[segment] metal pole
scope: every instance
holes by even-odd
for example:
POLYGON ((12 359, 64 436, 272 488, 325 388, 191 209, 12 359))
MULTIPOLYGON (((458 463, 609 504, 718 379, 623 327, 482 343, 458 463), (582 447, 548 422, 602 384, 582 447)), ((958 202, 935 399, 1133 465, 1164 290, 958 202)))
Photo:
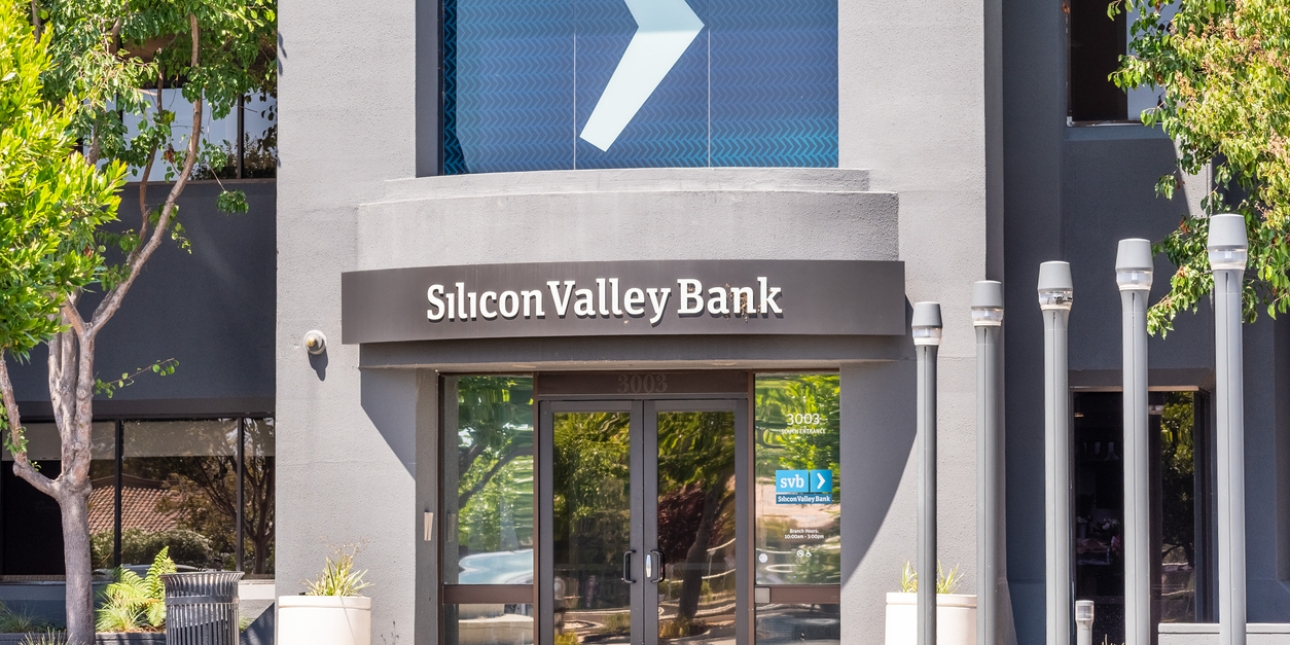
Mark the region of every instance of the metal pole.
POLYGON ((1067 326, 1073 291, 1069 263, 1054 261, 1041 263, 1038 288, 1045 329, 1045 374, 1046 522, 1046 579, 1047 645, 1069 645, 1071 638, 1072 606, 1071 567, 1070 452, 1068 374, 1068 333, 1067 326))
POLYGON ((1214 276, 1216 351, 1217 456, 1217 490, 1219 581, 1219 645, 1246 645, 1245 479, 1244 470, 1242 316, 1242 286, 1248 246, 1244 217, 1239 215, 1216 215, 1211 217, 1208 245, 1210 263, 1214 276))
POLYGON ((999 593, 1001 568, 999 564, 1002 546, 1000 512, 1003 473, 1002 456, 1002 435, 998 412, 1000 400, 999 391, 1000 379, 998 342, 1003 318, 1003 286, 997 281, 975 282, 971 307, 977 342, 978 479, 977 484, 978 515, 977 522, 978 606, 977 645, 999 645, 998 628, 999 593))
POLYGON ((939 303, 920 302, 915 304, 911 325, 917 358, 917 431, 921 444, 921 454, 919 488, 917 558, 918 586, 917 590, 918 632, 918 645, 936 645, 937 639, 936 609, 937 575, 937 509, 936 502, 937 480, 936 413, 937 353, 942 326, 939 303))
POLYGON ((1143 239, 1120 240, 1116 263, 1117 280, 1122 302, 1123 433, 1124 458, 1125 562, 1125 632, 1128 645, 1151 645, 1151 558, 1148 413, 1147 336, 1146 311, 1152 280, 1152 255, 1150 241, 1143 239))

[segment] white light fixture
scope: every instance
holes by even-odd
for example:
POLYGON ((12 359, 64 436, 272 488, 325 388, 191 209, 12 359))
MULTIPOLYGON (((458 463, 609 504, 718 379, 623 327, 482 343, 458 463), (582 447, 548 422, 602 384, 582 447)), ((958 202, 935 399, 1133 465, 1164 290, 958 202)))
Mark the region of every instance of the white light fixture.
POLYGON ((939 304, 932 302, 919 302, 914 304, 914 310, 910 328, 915 346, 937 346, 941 343, 942 331, 942 323, 939 304))
POLYGON ((315 355, 323 353, 326 348, 326 336, 320 330, 311 330, 304 335, 303 342, 304 346, 309 353, 315 355))
POLYGON ((1235 214, 1214 215, 1209 219, 1210 229, 1207 248, 1211 270, 1245 270, 1248 256, 1248 242, 1244 216, 1235 214))

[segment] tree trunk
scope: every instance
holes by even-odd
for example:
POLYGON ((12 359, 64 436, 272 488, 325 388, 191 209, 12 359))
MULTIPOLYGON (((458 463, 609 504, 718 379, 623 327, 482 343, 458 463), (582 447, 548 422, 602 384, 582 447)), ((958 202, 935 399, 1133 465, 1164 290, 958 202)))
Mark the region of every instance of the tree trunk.
POLYGON ((678 619, 692 620, 697 613, 704 571, 704 564, 708 558, 707 547, 711 540, 711 534, 722 505, 722 500, 728 494, 721 482, 709 483, 704 496, 704 506, 699 527, 696 532, 694 541, 688 550, 682 576, 682 585, 678 601, 678 619))
MULTIPOLYGON (((63 490, 57 498, 61 511, 64 546, 66 589, 66 614, 69 645, 93 645, 95 634, 92 577, 91 544, 88 522, 88 499, 90 488, 87 480, 76 485, 71 481, 65 481, 63 490)), ((76 479, 88 480, 88 472, 85 477, 76 479)))

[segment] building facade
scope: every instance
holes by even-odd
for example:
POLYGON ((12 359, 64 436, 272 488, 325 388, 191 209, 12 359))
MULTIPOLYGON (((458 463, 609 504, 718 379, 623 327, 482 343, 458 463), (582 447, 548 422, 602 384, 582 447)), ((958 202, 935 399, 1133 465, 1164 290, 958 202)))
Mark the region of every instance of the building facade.
MULTIPOLYGON (((157 264, 158 289, 133 294, 104 343, 113 370, 175 355, 183 366, 173 381, 140 384, 103 404, 107 514, 105 563, 134 563, 127 535, 193 529, 174 484, 196 476, 129 467, 131 457, 199 457, 234 466, 241 482, 234 538, 191 564, 263 572, 279 596, 300 593, 337 546, 362 545, 357 565, 370 571, 374 642, 454 645, 621 642, 885 642, 887 601, 915 554, 918 476, 912 302, 939 301, 944 319, 938 378, 939 557, 969 595, 985 584, 976 571, 976 347, 968 305, 975 280, 1003 282, 1006 467, 1002 622, 1010 643, 1043 643, 1045 632, 1042 327, 1035 289, 1040 261, 1069 260, 1076 282, 1070 345, 1074 597, 1096 602, 1095 641, 1124 642, 1119 314, 1113 255, 1121 237, 1161 238, 1199 208, 1209 178, 1192 176, 1174 201, 1154 196, 1156 178, 1175 171, 1173 143, 1131 118, 1152 97, 1098 85, 1122 48, 1125 28, 1091 2, 882 3, 869 0, 549 0, 394 0, 374 5, 337 0, 280 3, 277 178, 250 192, 253 213, 231 223, 194 208, 194 219, 233 227, 194 251, 208 274, 185 277, 181 255, 157 264), (256 504, 272 506, 271 526, 244 527, 256 504), (271 463, 270 497, 248 492, 271 463), (158 322, 143 314, 160 301, 178 318, 158 322), (233 443, 199 450, 185 444, 202 435, 233 443), (304 346, 313 331, 327 339, 318 354, 304 346)), ((1161 643, 1216 642, 1213 482, 1213 325, 1206 305, 1151 344, 1154 596, 1161 643)), ((1245 329, 1249 621, 1290 624, 1290 324, 1263 317, 1245 329)), ((5 531, 2 591, 9 600, 34 593, 22 563, 31 551, 5 531)), ((40 359, 24 372, 24 403, 40 406, 40 359)), ((22 485, 4 475, 4 510, 25 508, 22 485)), ((1172 267, 1159 258, 1153 300, 1164 294, 1172 267)))

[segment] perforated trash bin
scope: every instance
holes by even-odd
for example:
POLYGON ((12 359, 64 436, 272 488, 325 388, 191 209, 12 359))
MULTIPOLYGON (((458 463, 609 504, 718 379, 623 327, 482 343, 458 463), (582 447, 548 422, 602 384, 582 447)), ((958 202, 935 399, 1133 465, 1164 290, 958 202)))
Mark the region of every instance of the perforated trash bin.
POLYGON ((243 572, 199 572, 168 574, 161 576, 165 589, 166 619, 166 641, 168 645, 238 645, 239 614, 238 584, 243 572))

